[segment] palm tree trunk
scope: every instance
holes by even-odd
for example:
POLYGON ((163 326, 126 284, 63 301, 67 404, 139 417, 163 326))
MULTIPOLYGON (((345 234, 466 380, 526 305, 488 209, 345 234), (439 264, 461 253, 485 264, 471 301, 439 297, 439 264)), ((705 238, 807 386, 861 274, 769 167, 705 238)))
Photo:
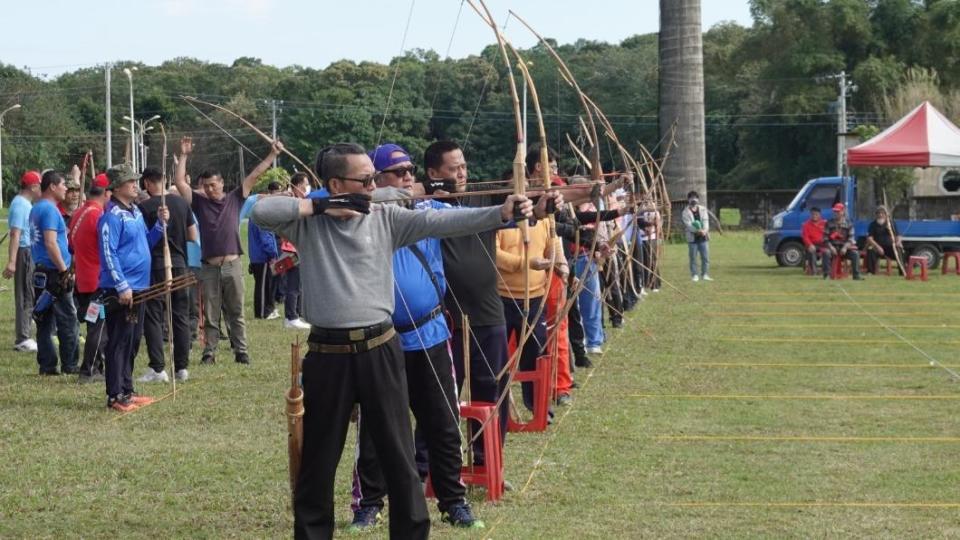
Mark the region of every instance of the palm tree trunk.
POLYGON ((660 147, 660 156, 669 150, 670 156, 664 169, 664 173, 672 200, 685 200, 687 192, 694 190, 699 192, 702 204, 706 204, 706 175, 705 152, 703 63, 701 13, 701 0, 660 0, 659 67, 659 131, 663 142, 660 147), (667 148, 674 125, 676 130, 675 143, 672 148, 667 148))

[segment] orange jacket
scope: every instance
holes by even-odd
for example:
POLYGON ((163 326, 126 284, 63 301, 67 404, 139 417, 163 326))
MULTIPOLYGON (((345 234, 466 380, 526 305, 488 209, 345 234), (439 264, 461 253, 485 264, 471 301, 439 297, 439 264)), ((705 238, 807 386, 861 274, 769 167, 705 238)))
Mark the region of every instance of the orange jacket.
MULTIPOLYGON (((524 295, 523 246, 522 231, 520 227, 499 230, 496 239, 496 265, 502 278, 498 280, 498 292, 503 297, 522 299, 524 295)), ((549 237, 549 221, 545 219, 538 221, 536 225, 529 227, 529 242, 528 253, 531 261, 538 257, 554 260, 553 250, 556 250, 556 262, 564 262, 564 257, 559 239, 555 237, 552 242, 549 237)), ((543 270, 535 270, 531 268, 529 274, 530 298, 543 297, 546 293, 547 273, 543 270)))

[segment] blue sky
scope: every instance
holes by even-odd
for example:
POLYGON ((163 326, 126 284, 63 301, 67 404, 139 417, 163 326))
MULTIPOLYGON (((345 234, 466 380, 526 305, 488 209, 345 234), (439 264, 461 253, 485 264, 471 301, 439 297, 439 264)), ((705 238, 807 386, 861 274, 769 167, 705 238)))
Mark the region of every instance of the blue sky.
MULTIPOLYGON (((280 67, 294 64, 322 68, 342 58, 385 62, 400 53, 405 26, 411 7, 411 0, 112 0, 38 0, 3 3, 3 24, 0 33, 0 62, 22 67, 29 66, 33 73, 53 75, 114 60, 136 60, 152 65, 183 55, 228 64, 239 56, 251 56, 280 67)), ((501 25, 512 8, 544 35, 565 43, 581 38, 617 42, 633 34, 655 32, 658 26, 658 0, 488 0, 488 5, 501 25)), ((420 48, 431 49, 457 57, 474 54, 493 41, 492 33, 466 4, 454 33, 460 0, 415 0, 409 33, 403 49, 420 48)), ((751 24, 747 0, 703 1, 703 22, 705 30, 719 21, 730 20, 746 25, 751 24)), ((516 20, 507 24, 506 35, 516 45, 527 48, 535 41, 516 20)))

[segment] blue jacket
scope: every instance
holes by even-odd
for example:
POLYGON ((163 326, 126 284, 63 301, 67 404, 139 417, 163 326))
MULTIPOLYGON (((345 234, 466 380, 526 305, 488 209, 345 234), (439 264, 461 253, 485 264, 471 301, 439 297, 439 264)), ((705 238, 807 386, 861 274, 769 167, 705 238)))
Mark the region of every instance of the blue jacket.
POLYGON ((248 223, 248 249, 249 259, 251 263, 266 263, 273 259, 278 258, 279 254, 276 236, 270 232, 262 229, 251 220, 248 223))
POLYGON ((111 200, 98 222, 98 229, 100 250, 100 268, 99 287, 105 289, 115 289, 121 293, 127 290, 140 291, 149 287, 151 279, 151 249, 163 236, 163 224, 159 219, 153 228, 148 231, 139 208, 135 205, 125 207, 115 200, 111 200))
MULTIPOLYGON (((441 243, 437 238, 426 238, 414 244, 423 254, 440 287, 440 299, 425 267, 413 253, 410 246, 399 249, 393 255, 395 305, 392 321, 396 327, 408 327, 427 316, 439 305, 443 309, 443 300, 447 287, 444 271, 441 243)), ((451 335, 445 316, 442 311, 440 315, 407 332, 400 333, 401 346, 404 351, 418 351, 433 347, 449 339, 451 335)), ((427 208, 442 209, 450 206, 433 200, 419 202, 416 208, 420 210, 427 208)))

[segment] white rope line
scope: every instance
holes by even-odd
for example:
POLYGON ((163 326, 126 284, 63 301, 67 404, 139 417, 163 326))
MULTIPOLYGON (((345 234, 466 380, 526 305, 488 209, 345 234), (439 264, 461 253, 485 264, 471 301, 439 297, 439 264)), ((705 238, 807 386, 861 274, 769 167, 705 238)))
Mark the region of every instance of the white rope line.
POLYGON ((848 293, 841 285, 837 284, 837 286, 850 301, 854 303, 862 312, 879 325, 912 348, 929 361, 930 365, 938 367, 946 371, 955 380, 960 381, 960 374, 943 364, 891 327, 879 319, 867 310, 848 293))

